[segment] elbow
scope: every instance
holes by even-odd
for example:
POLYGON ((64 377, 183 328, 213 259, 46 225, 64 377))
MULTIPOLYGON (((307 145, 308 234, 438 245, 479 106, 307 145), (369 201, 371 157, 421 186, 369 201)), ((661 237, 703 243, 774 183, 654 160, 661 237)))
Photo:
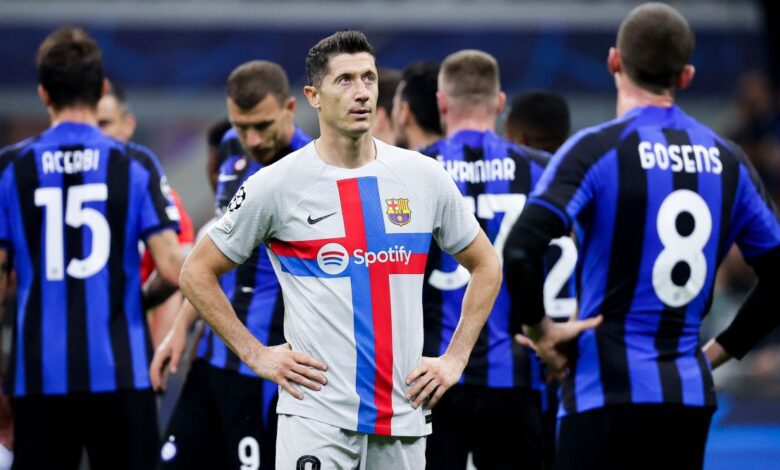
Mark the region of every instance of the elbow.
POLYGON ((194 290, 195 279, 193 263, 188 256, 183 262, 176 278, 179 287, 186 297, 190 299, 190 295, 194 290))
POLYGON ((504 270, 505 273, 511 273, 520 271, 532 264, 532 260, 533 258, 527 249, 520 245, 511 245, 507 244, 503 250, 504 270))

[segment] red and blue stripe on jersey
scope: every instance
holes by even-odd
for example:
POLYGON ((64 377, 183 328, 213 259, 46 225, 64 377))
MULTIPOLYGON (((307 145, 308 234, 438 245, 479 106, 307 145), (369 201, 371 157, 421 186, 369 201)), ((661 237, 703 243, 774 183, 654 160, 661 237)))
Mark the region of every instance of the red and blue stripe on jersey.
POLYGON ((298 276, 309 276, 321 278, 348 277, 350 280, 354 313, 354 332, 357 354, 356 375, 356 390, 359 397, 358 431, 372 434, 391 435, 393 376, 393 316, 390 286, 390 275, 423 274, 432 233, 387 233, 385 226, 386 214, 382 207, 377 178, 372 176, 337 181, 345 236, 319 240, 289 241, 273 240, 270 245, 273 252, 279 259, 283 272, 298 276), (345 248, 350 257, 348 266, 343 272, 334 275, 323 272, 317 261, 318 252, 325 244, 336 243, 345 248), (369 266, 355 263, 352 254, 357 250, 380 252, 396 245, 403 246, 412 253, 408 264, 390 261, 373 263, 369 266))

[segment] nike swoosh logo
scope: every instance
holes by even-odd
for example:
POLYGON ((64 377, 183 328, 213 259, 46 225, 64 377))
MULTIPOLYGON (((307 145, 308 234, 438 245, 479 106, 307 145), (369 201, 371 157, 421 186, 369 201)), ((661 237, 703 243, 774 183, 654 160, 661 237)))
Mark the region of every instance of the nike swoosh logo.
POLYGON ((237 175, 218 174, 218 182, 227 182, 235 180, 239 177, 237 175))
POLYGON ((307 219, 307 222, 311 225, 313 225, 331 216, 336 214, 338 212, 332 212, 332 213, 313 219, 310 214, 307 219))

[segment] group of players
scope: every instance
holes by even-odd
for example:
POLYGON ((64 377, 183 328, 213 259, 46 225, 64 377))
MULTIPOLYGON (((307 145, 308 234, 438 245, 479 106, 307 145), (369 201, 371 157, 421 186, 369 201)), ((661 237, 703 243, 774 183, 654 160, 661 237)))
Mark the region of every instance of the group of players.
POLYGON ((548 93, 531 93, 513 101, 502 138, 494 127, 506 104, 496 59, 482 51, 462 50, 438 62, 412 63, 397 77, 377 70, 374 50, 362 33, 343 30, 318 42, 306 56, 306 101, 318 112, 320 136, 314 141, 294 124, 297 104, 281 67, 258 59, 239 66, 228 77, 226 102, 230 128, 219 139, 219 165, 211 164, 217 218, 184 261, 193 232, 153 153, 129 141, 133 128, 122 94, 105 81, 98 45, 81 29, 63 28, 51 34, 38 50, 39 95, 51 114, 51 129, 0 152, 0 262, 18 278, 13 349, 4 386, 14 409, 15 468, 77 468, 84 447, 92 468, 270 468, 465 469, 469 453, 476 468, 702 468, 709 423, 716 405, 711 368, 744 354, 779 322, 768 301, 780 282, 780 223, 752 167, 739 148, 694 120, 674 104, 675 91, 692 82, 693 33, 684 18, 670 6, 654 3, 635 8, 622 23, 607 63, 617 89, 617 119, 568 136, 570 119, 563 99, 548 93), (701 349, 698 326, 710 305, 716 268, 735 241, 760 278, 728 329, 701 349), (169 425, 159 443, 154 390, 166 389, 166 368, 177 371, 198 317, 207 323, 169 425), (154 265, 142 279, 138 240, 143 240, 154 265), (144 311, 155 307, 152 341, 144 311))

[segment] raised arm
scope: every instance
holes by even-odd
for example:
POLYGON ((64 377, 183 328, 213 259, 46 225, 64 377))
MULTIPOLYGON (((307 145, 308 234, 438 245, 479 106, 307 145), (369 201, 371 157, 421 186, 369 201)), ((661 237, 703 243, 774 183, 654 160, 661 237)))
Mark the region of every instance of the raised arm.
POLYGON ((457 261, 467 269, 471 276, 463 300, 461 317, 445 354, 437 358, 423 358, 420 365, 407 376, 406 383, 412 385, 407 395, 415 408, 424 402, 428 408, 432 408, 446 391, 458 381, 467 364, 471 352, 492 309, 501 284, 502 277, 500 263, 493 247, 485 234, 480 230, 474 241, 466 248, 454 255, 457 261))

